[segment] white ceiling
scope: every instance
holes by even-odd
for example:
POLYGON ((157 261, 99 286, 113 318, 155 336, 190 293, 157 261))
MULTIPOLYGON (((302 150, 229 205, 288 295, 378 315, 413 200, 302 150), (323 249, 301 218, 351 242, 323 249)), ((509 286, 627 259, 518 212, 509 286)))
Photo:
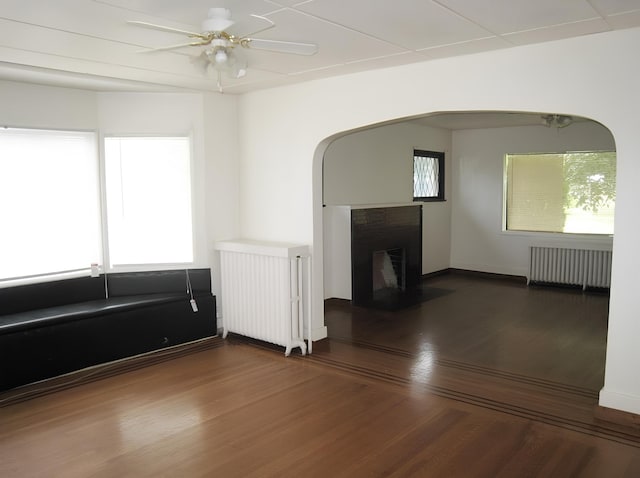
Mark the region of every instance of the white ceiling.
POLYGON ((0 79, 62 85, 99 90, 161 90, 182 89, 218 91, 213 73, 206 74, 191 61, 202 47, 192 47, 153 53, 138 53, 142 49, 185 42, 185 38, 178 34, 145 29, 127 24, 126 20, 139 20, 197 32, 210 7, 229 7, 238 23, 233 27, 250 31, 255 26, 248 19, 249 14, 263 15, 276 23, 276 27, 256 36, 260 38, 316 43, 320 51, 311 57, 260 51, 247 51, 249 71, 241 80, 223 79, 225 93, 239 93, 301 81, 409 63, 640 26, 640 0, 239 0, 0 0, 0 79))

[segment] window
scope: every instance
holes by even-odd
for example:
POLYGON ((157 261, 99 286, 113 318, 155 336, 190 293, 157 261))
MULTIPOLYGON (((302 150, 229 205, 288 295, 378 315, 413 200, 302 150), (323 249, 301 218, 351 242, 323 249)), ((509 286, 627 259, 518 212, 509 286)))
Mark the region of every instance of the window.
POLYGON ((188 263, 193 261, 193 243, 191 197, 191 148, 189 137, 107 137, 105 141, 105 176, 107 205, 108 251, 110 265, 159 264, 188 263))
POLYGON ((414 150, 413 173, 413 193, 414 201, 444 201, 444 153, 419 150, 414 150))
POLYGON ((0 236, 0 281, 84 270, 88 271, 92 263, 99 263, 101 257, 100 190, 99 186, 96 135, 91 132, 0 128, 0 222, 2 229, 0 236))
POLYGON ((510 154, 506 156, 506 229, 517 231, 534 231, 564 233, 613 234, 614 225, 616 158, 615 152, 571 152, 563 154, 510 154))

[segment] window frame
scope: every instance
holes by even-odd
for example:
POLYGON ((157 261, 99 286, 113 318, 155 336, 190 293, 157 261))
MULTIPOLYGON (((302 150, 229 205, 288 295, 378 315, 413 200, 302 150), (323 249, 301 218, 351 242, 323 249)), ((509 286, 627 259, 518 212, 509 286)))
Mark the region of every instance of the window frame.
POLYGON ((504 153, 503 160, 503 179, 501 232, 506 235, 534 236, 540 238, 570 238, 587 242, 592 241, 601 241, 605 238, 612 238, 614 233, 584 232, 574 232, 536 230, 514 229, 508 229, 508 222, 509 180, 509 164, 508 160, 509 156, 563 155, 575 153, 615 153, 617 162, 617 151, 614 149, 608 149, 604 150, 594 149, 595 150, 561 151, 555 151, 504 153))
POLYGON ((412 166, 413 176, 415 176, 416 163, 415 158, 420 157, 433 158, 438 160, 438 176, 437 180, 438 184, 438 195, 434 196, 415 196, 415 185, 413 185, 413 202, 442 202, 446 201, 445 196, 445 153, 435 151, 420 149, 414 149, 413 152, 412 166))

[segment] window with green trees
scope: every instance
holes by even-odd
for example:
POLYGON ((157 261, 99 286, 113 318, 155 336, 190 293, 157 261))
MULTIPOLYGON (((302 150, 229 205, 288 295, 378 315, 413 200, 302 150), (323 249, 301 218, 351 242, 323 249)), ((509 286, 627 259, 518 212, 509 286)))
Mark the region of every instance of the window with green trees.
POLYGON ((614 234, 614 216, 616 189, 616 152, 601 152, 589 151, 554 154, 506 154, 506 172, 505 217, 507 230, 589 234, 614 234))

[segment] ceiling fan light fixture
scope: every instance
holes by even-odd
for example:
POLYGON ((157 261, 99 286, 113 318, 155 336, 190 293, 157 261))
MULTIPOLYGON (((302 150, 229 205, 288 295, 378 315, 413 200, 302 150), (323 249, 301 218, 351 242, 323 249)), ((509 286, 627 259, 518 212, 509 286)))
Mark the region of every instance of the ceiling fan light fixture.
POLYGON ((278 53, 304 55, 314 55, 318 49, 317 44, 276 40, 258 39, 252 37, 256 34, 263 32, 275 26, 273 21, 263 16, 250 14, 249 18, 253 20, 252 24, 258 22, 263 25, 253 32, 240 35, 226 30, 236 24, 229 9, 225 8, 209 8, 207 17, 202 23, 200 32, 189 31, 142 21, 128 21, 130 24, 161 31, 182 34, 189 38, 188 42, 143 50, 145 53, 174 50, 189 47, 195 47, 200 49, 199 55, 190 59, 205 75, 214 70, 216 74, 218 90, 222 92, 222 75, 235 79, 243 78, 247 73, 247 60, 243 50, 247 49, 264 50, 278 53))
POLYGON ((246 75, 247 71, 247 61, 236 61, 229 71, 229 77, 236 79, 242 78, 246 75))
POLYGON ((241 78, 245 76, 247 72, 247 61, 244 55, 231 47, 217 47, 205 50, 204 53, 209 63, 216 71, 225 73, 229 77, 235 79, 241 78))
POLYGON ((228 59, 228 55, 226 51, 223 49, 217 50, 214 56, 214 60, 216 64, 222 64, 226 63, 228 59))

